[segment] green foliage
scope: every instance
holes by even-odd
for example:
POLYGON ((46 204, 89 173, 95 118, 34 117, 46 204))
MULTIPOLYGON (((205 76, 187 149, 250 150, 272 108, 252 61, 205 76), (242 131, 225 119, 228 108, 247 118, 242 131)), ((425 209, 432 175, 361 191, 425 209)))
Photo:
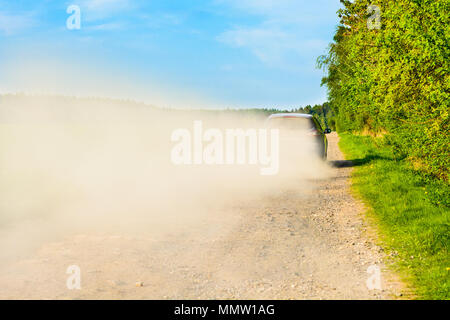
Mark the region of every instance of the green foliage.
POLYGON ((328 75, 321 81, 329 88, 329 100, 335 114, 338 131, 356 131, 387 135, 386 141, 401 155, 405 156, 423 172, 448 181, 450 164, 449 141, 450 61, 449 27, 450 21, 450 0, 380 0, 375 3, 381 10, 381 29, 370 30, 367 26, 368 13, 366 8, 373 3, 368 0, 358 0, 353 2, 341 0, 344 9, 337 11, 341 21, 327 55, 319 57, 318 65, 328 70, 328 75))
POLYGON ((336 130, 333 108, 331 107, 330 103, 326 102, 324 104, 318 105, 313 106, 309 105, 288 111, 294 113, 299 113, 310 114, 316 117, 319 122, 324 129, 329 128, 333 130, 336 130))
POLYGON ((415 289, 415 293, 419 298, 432 299, 450 299, 450 234, 449 189, 444 187, 446 182, 435 179, 428 179, 412 169, 408 162, 396 158, 392 147, 385 146, 381 138, 377 138, 341 133, 340 147, 349 159, 355 163, 355 169, 352 176, 352 185, 354 190, 363 197, 370 208, 369 215, 375 218, 379 225, 384 244, 390 252, 396 256, 395 260, 401 272, 405 277, 410 279, 415 289))

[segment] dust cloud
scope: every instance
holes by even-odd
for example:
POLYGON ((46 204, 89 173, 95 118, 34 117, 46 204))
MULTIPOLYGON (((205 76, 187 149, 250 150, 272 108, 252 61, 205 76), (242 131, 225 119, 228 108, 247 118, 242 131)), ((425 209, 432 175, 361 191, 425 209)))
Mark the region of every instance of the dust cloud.
POLYGON ((313 192, 312 180, 326 178, 329 172, 325 163, 315 157, 309 139, 298 140, 294 146, 281 146, 280 173, 273 176, 261 176, 259 165, 175 165, 170 158, 175 143, 170 139, 173 131, 182 128, 193 131, 193 121, 202 121, 203 129, 214 128, 221 130, 243 128, 264 128, 266 115, 240 111, 166 110, 128 101, 99 99, 10 95, 0 96, 0 261, 6 263, 12 259, 26 257, 45 243, 77 234, 149 234, 163 236, 168 233, 193 232, 198 225, 205 224, 204 232, 227 232, 227 223, 213 224, 216 218, 226 222, 224 207, 236 207, 243 203, 249 203, 288 189, 302 193, 313 192))

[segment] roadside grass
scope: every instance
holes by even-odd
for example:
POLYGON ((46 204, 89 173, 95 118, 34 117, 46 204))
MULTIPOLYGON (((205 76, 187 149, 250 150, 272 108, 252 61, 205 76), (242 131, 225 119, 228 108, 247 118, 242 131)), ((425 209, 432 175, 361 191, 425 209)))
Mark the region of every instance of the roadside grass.
POLYGON ((380 237, 386 250, 394 256, 394 264, 400 273, 412 286, 415 295, 420 299, 450 299, 450 226, 449 187, 448 183, 427 177, 413 170, 409 162, 396 158, 391 148, 381 143, 381 138, 353 135, 349 133, 340 133, 340 147, 347 159, 353 161, 354 169, 352 179, 352 189, 365 203, 369 207, 368 212, 369 217, 374 218, 379 226, 380 237))

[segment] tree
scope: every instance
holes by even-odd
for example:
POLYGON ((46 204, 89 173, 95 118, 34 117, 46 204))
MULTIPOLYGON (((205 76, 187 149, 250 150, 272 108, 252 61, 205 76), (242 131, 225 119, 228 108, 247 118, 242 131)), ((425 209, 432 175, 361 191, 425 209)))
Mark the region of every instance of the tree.
POLYGON ((450 0, 381 0, 377 2, 382 14, 381 29, 367 29, 367 20, 370 14, 367 10, 372 1, 362 0, 352 2, 341 0, 344 8, 338 11, 340 22, 327 55, 318 58, 318 66, 326 69, 328 74, 321 82, 328 87, 329 100, 334 113, 338 130, 347 131, 367 132, 385 135, 384 142, 393 145, 398 154, 407 157, 426 172, 448 181, 449 166, 449 124, 450 78, 449 74, 450 48, 449 40, 450 0))

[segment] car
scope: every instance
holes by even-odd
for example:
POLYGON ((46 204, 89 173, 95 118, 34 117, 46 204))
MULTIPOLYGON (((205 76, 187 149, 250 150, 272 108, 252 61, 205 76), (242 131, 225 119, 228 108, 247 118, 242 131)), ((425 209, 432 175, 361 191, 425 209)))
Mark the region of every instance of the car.
POLYGON ((327 128, 324 131, 316 118, 309 114, 291 113, 279 113, 277 114, 271 114, 266 121, 266 126, 279 129, 282 133, 282 139, 286 139, 286 132, 289 132, 289 140, 302 138, 300 137, 308 136, 314 139, 315 148, 318 156, 326 161, 327 157, 328 141, 325 135, 331 133, 331 129, 327 128))

